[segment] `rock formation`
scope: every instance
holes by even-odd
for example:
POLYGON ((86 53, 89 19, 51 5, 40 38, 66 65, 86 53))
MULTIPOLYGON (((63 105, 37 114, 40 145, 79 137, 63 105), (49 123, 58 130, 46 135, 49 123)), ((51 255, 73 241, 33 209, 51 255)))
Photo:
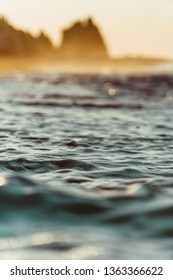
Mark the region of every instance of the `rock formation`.
POLYGON ((11 55, 19 57, 26 56, 39 56, 44 59, 46 53, 47 57, 52 57, 56 61, 62 63, 93 63, 104 62, 109 59, 107 49, 105 43, 101 34, 97 26, 93 23, 92 18, 82 22, 78 21, 71 26, 71 27, 64 30, 62 35, 62 43, 60 47, 55 49, 52 44, 52 43, 45 33, 41 31, 39 35, 35 37, 29 33, 17 29, 10 25, 6 19, 0 16, 0 56, 7 56, 11 55))
POLYGON ((43 52, 50 51, 52 48, 52 44, 48 37, 42 32, 40 33, 38 37, 35 37, 28 33, 20 30, 18 30, 11 26, 6 19, 2 18, 0 18, 0 55, 15 55, 19 56, 34 55, 38 55, 42 53, 43 52))
POLYGON ((60 48, 60 52, 63 58, 67 60, 82 61, 82 62, 104 60, 108 59, 108 54, 106 46, 102 36, 99 30, 95 24, 93 22, 90 18, 86 21, 82 22, 78 21, 71 26, 71 27, 64 30, 63 29, 62 38, 62 43, 60 48))

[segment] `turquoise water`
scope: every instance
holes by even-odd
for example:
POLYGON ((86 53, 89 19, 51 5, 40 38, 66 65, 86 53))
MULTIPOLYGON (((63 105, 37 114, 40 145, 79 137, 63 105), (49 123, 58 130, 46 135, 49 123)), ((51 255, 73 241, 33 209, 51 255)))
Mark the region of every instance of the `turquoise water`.
POLYGON ((173 252, 173 146, 173 76, 169 75, 120 76, 114 75, 88 74, 46 73, 24 74, 21 73, 0 77, 0 185, 0 259, 173 259, 173 252))

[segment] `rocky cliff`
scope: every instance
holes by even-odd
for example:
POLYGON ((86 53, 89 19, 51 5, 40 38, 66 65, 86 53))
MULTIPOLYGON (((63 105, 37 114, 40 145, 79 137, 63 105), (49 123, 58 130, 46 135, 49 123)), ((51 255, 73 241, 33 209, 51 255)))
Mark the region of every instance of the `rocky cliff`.
POLYGON ((35 37, 28 33, 20 30, 15 29, 14 27, 10 25, 6 19, 2 18, 0 18, 0 55, 15 55, 19 56, 32 55, 38 55, 42 53, 43 52, 50 51, 52 48, 52 44, 48 37, 42 32, 37 36, 39 37, 35 37))
POLYGON ((103 38, 99 30, 95 24, 93 22, 90 18, 86 21, 78 21, 68 28, 62 31, 62 43, 60 48, 60 52, 62 57, 67 60, 86 61, 93 61, 104 60, 108 59, 108 54, 106 46, 103 38))
POLYGON ((62 31, 62 42, 60 48, 54 48, 49 38, 42 32, 36 37, 27 32, 22 31, 17 29, 11 25, 10 25, 8 21, 2 17, 0 17, 0 56, 7 56, 11 55, 20 57, 25 56, 42 56, 44 59, 44 54, 48 54, 49 57, 54 57, 55 61, 62 63, 70 62, 75 63, 82 62, 86 63, 104 62, 108 60, 108 54, 106 46, 103 38, 97 26, 93 22, 91 18, 85 21, 78 21, 68 28, 62 31))

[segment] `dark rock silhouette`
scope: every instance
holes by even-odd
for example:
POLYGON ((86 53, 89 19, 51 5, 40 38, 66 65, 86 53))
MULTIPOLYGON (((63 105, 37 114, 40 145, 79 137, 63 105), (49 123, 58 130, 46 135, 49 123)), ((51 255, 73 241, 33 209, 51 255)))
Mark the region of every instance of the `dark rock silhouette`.
POLYGON ((48 37, 42 32, 40 33, 38 37, 35 37, 28 33, 20 30, 18 30, 11 26, 6 19, 2 17, 1 19, 0 17, 0 54, 3 55, 15 55, 19 56, 34 55, 38 55, 42 53, 43 52, 50 51, 52 48, 52 44, 48 37))
POLYGON ((71 27, 64 30, 63 29, 62 38, 62 43, 60 48, 60 52, 63 58, 68 60, 93 61, 104 60, 108 59, 108 54, 106 46, 102 36, 99 30, 95 24, 93 22, 91 18, 87 19, 89 20, 83 21, 78 21, 74 23, 71 27))
POLYGON ((108 54, 106 46, 102 36, 99 30, 90 18, 87 20, 82 22, 78 21, 69 28, 63 31, 62 42, 60 48, 54 48, 50 40, 42 30, 37 37, 32 36, 30 33, 19 30, 10 25, 5 18, 1 17, 0 20, 0 56, 5 55, 6 56, 10 55, 21 56, 41 56, 47 54, 55 57, 56 60, 62 62, 60 63, 67 62, 77 62, 75 63, 82 62, 86 63, 105 61, 108 59, 108 54))

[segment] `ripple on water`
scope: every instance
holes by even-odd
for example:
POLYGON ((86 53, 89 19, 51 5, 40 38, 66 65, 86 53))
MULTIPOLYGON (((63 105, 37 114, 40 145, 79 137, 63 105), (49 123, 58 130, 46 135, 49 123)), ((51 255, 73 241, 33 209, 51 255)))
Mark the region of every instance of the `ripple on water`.
POLYGON ((171 75, 123 76, 91 74, 57 74, 40 74, 14 75, 6 77, 0 77, 0 90, 3 107, 0 111, 1 128, 0 133, 1 154, 0 165, 0 208, 1 212, 0 235, 0 258, 15 259, 35 258, 80 259, 94 258, 107 259, 172 259, 173 215, 172 201, 173 193, 172 158, 173 136, 171 122, 173 118, 173 100, 172 96, 173 80, 171 75))

